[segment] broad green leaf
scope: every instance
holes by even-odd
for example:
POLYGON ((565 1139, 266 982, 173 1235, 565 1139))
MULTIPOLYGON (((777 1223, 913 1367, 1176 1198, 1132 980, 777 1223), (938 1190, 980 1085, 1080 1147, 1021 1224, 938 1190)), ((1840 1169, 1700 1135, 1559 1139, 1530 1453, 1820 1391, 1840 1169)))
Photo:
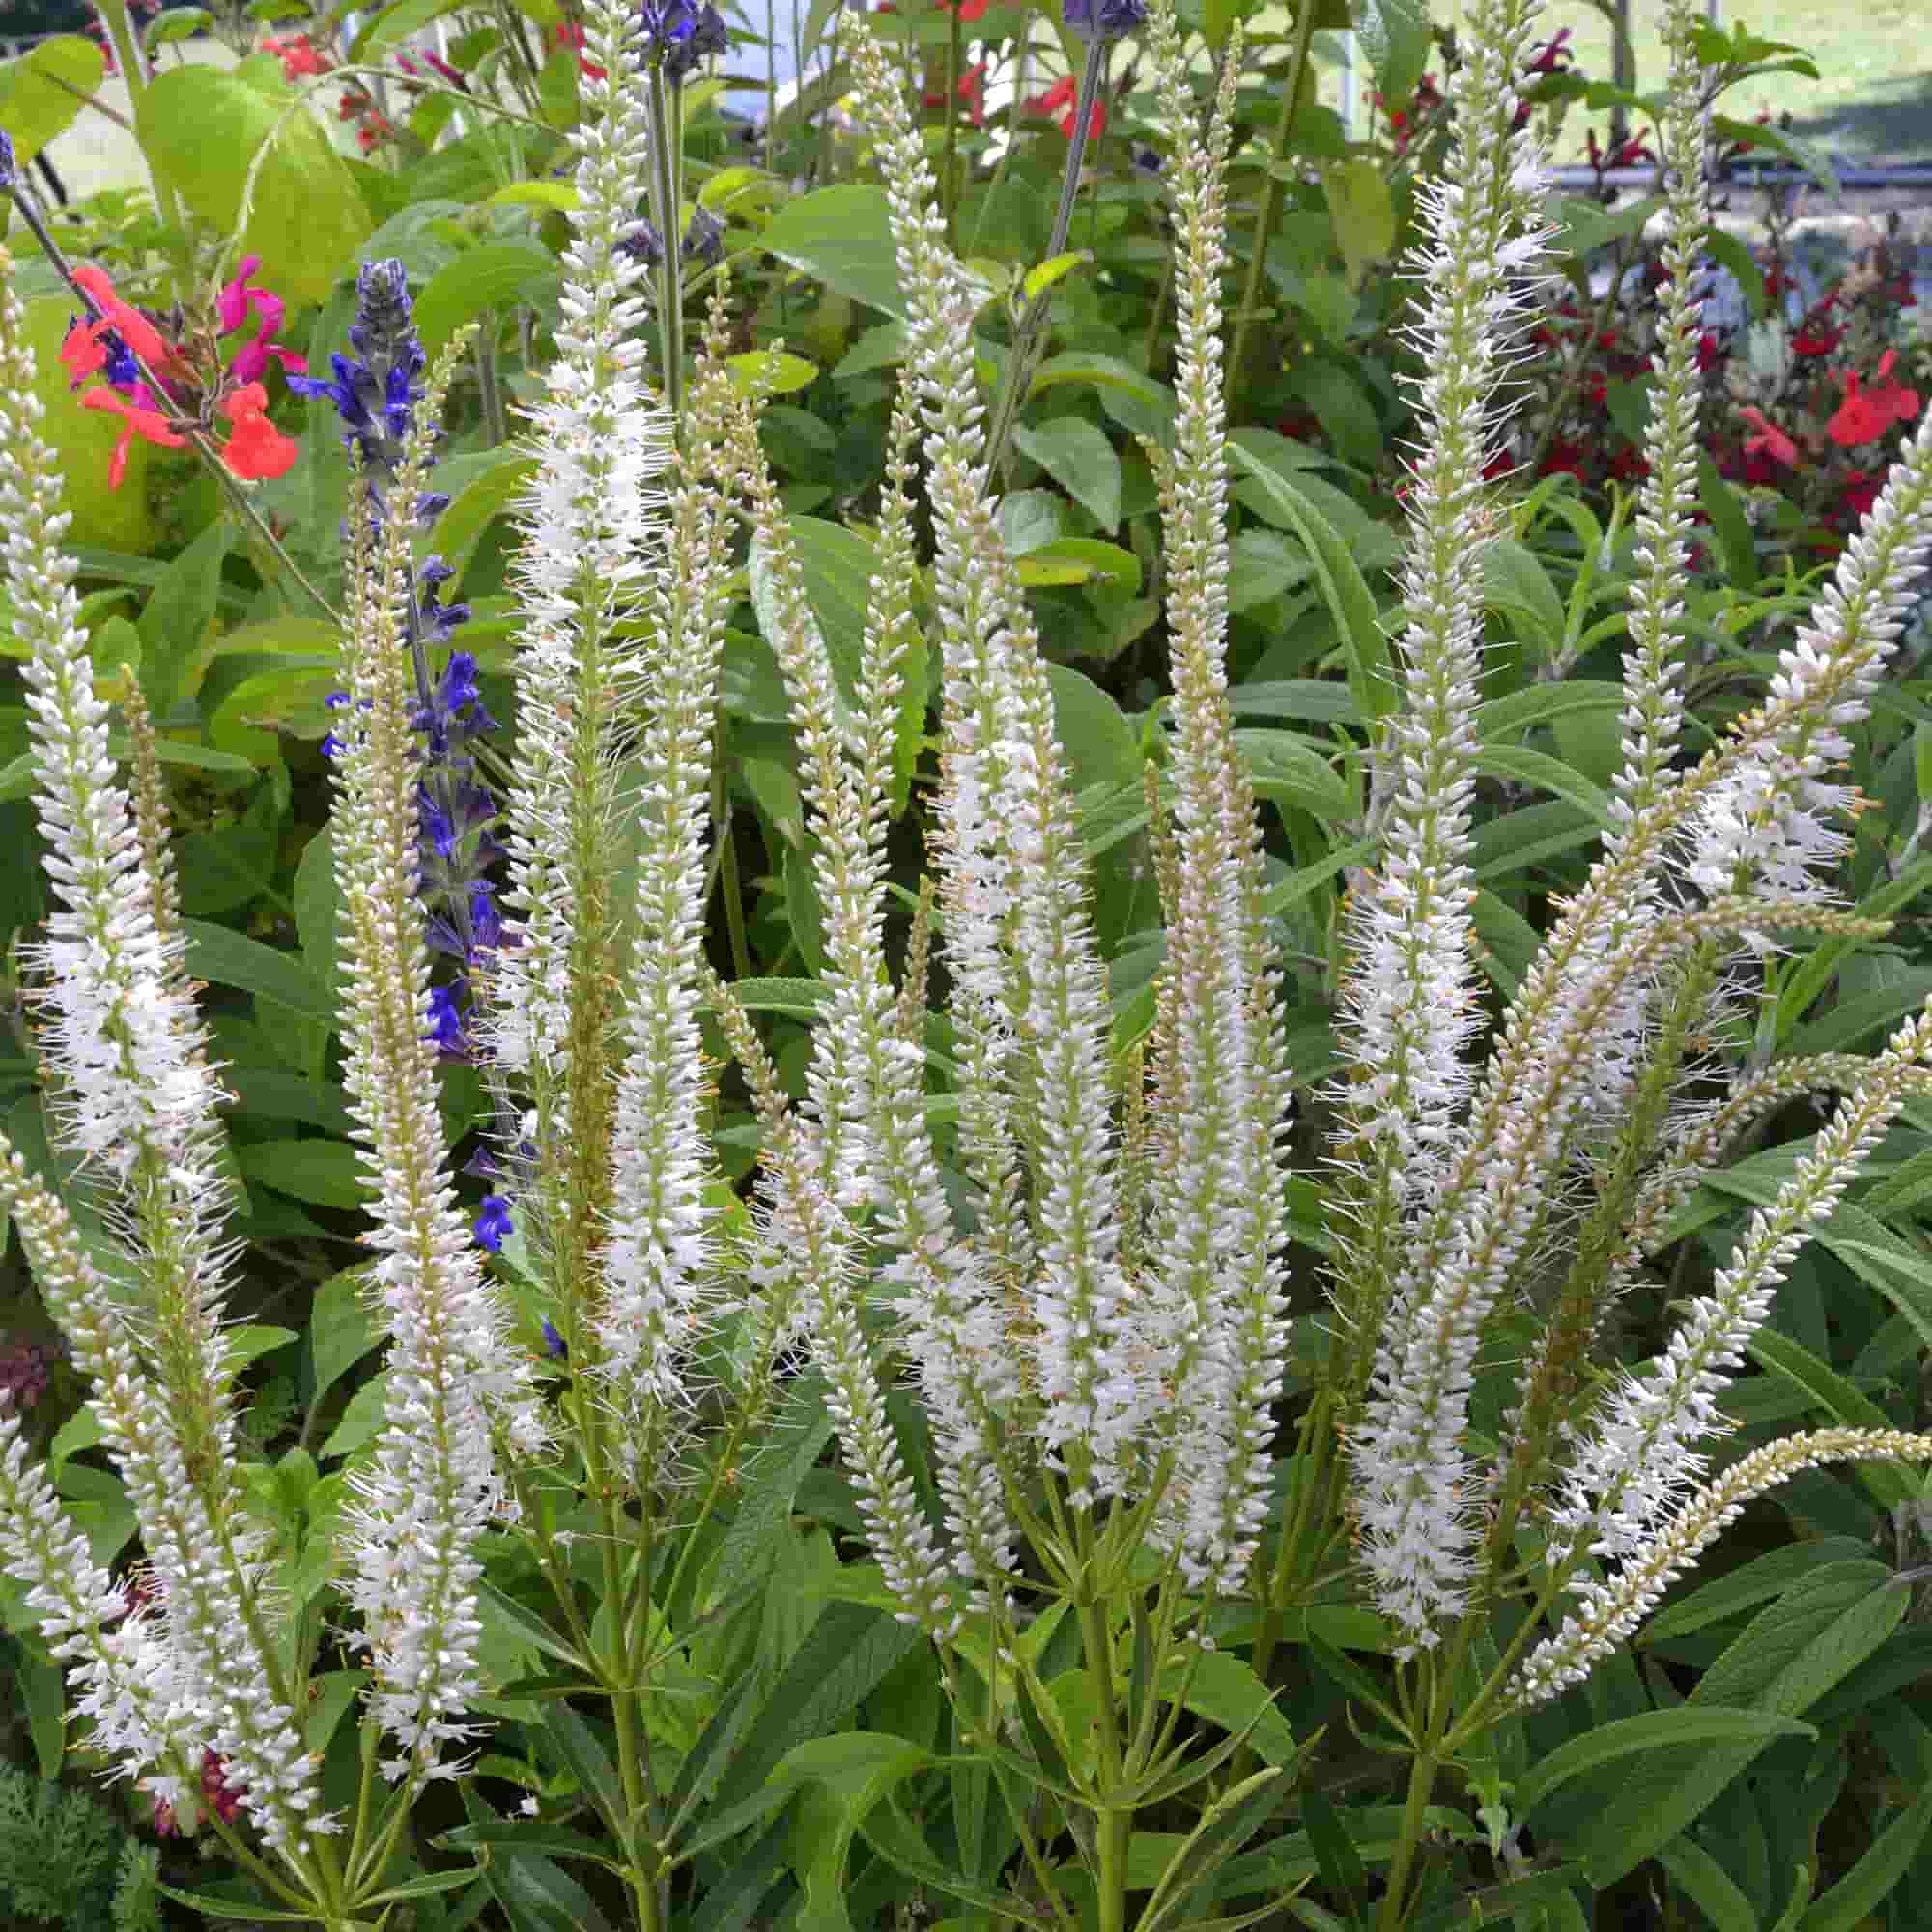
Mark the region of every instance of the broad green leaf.
POLYGON ((316 1400, 320 1399, 338 1379, 376 1347, 382 1339, 360 1294, 361 1277, 355 1272, 343 1272, 329 1278, 317 1290, 309 1329, 316 1400))
POLYGON ((1513 1803, 1519 1813, 1527 1816, 1542 1801, 1576 1776, 1625 1756, 1649 1753, 1666 1747, 1710 1743, 1763 1745, 1779 1736, 1816 1737, 1816 1727, 1773 1712, 1685 1704, 1605 1723, 1573 1737, 1539 1759, 1516 1783, 1513 1803))
POLYGON ((1118 453, 1102 431, 1082 418, 1067 415, 1035 427, 1022 425, 1014 431, 1014 444, 1037 464, 1110 533, 1119 527, 1122 499, 1122 471, 1118 453))
POLYGON ((759 246, 843 295, 894 316, 904 316, 886 191, 880 187, 842 184, 818 189, 782 204, 759 238, 759 246))
POLYGON ((59 1664, 44 1660, 34 1648, 23 1646, 16 1653, 15 1677, 28 1717, 30 1732, 40 1774, 43 1779, 57 1779, 64 1770, 66 1704, 64 1675, 59 1664))
POLYGON ((1391 671, 1388 641, 1373 596, 1352 555, 1330 523, 1317 509, 1300 484, 1237 442, 1228 444, 1233 472, 1245 472, 1300 537, 1311 557, 1347 653, 1350 690, 1362 716, 1373 721, 1393 711, 1399 695, 1391 671))
POLYGON ((164 721, 180 699, 188 695, 198 683, 215 618, 221 574, 233 534, 224 519, 216 519, 169 564, 145 604, 137 626, 142 641, 141 684, 156 717, 164 721))
POLYGON ((444 557, 454 568, 460 580, 489 525, 521 497, 535 476, 536 462, 508 445, 489 453, 489 465, 454 493, 451 501, 439 518, 426 549, 444 557))
POLYGON ((1077 793, 1100 781, 1139 783, 1142 758, 1138 734, 1109 694, 1078 670, 1049 663, 1044 667, 1053 696, 1056 734, 1066 756, 1070 786, 1077 793))
MULTIPOLYGON (((1797 1716, 1825 1693, 1881 1644, 1905 1612, 1910 1593, 1889 1587, 1891 1572, 1873 1560, 1826 1564, 1758 1614, 1705 1673, 1686 1707, 1749 1707, 1768 1715, 1797 1716)), ((1767 1739, 1682 1747, 1662 1746, 1627 1771, 1609 1802, 1590 1817, 1575 1848, 1590 1868, 1594 1884, 1607 1888, 1688 1828, 1761 1751, 1767 1739)))
POLYGON ((1118 545, 1092 538, 1061 537, 1037 545, 1016 560, 1016 574, 1021 583, 1036 586, 1101 583, 1120 595, 1131 597, 1140 589, 1142 574, 1138 556, 1118 545))
POLYGON ((1398 224, 1388 175, 1381 161, 1363 157, 1329 164, 1321 174, 1337 242, 1345 262, 1347 288, 1359 292, 1372 267, 1387 260, 1395 249, 1398 224))
POLYGON ((71 126, 101 85, 105 64, 103 50, 91 40, 76 34, 60 34, 42 41, 16 58, 0 62, 0 128, 12 140, 18 164, 23 170, 37 154, 71 126))
POLYGON ((297 1331, 269 1324, 243 1324, 224 1332, 231 1365, 238 1372, 256 1359, 274 1351, 300 1338, 297 1331))
POLYGON ((725 365, 735 385, 746 395, 780 395, 796 393, 810 387, 819 374, 817 365, 805 358, 782 352, 759 351, 727 357, 725 365))
POLYGON ((1503 537, 1485 545, 1482 554, 1486 606, 1514 619, 1519 627, 1526 626, 1546 662, 1560 656, 1565 637, 1565 615, 1562 602, 1536 554, 1518 539, 1503 537))
POLYGON ((1897 1886, 1918 1855, 1932 1827, 1932 1783, 1919 1787, 1911 1804, 1890 1823, 1842 1879, 1809 1906, 1798 1922, 1797 1932, 1859 1932, 1897 1886))
POLYGON ((497 310, 538 299, 558 283, 558 267, 549 251, 531 241, 503 241, 484 243, 466 252, 435 274, 414 300, 413 317, 425 349, 432 357, 463 325, 497 310))
POLYGON ((237 1159, 246 1179, 315 1205, 352 1210, 366 1205, 370 1191, 362 1171, 362 1156, 355 1148, 342 1141, 316 1138, 249 1144, 237 1150, 237 1159))
POLYGON ((1028 391, 1029 400, 1070 381, 1092 383, 1098 390, 1104 407, 1128 426, 1160 441, 1171 440, 1176 406, 1172 391, 1129 363, 1106 355, 1081 351, 1065 353, 1048 358, 1037 370, 1028 391))
POLYGON ((1432 39, 1431 10, 1426 0, 1354 0, 1352 19, 1364 58, 1375 78, 1378 91, 1391 104, 1402 105, 1412 96, 1431 56, 1432 39))
POLYGON ((1777 1595, 1825 1562, 1864 1555, 1864 1548, 1848 1537, 1834 1537, 1787 1546, 1771 1551, 1705 1584, 1654 1616, 1643 1630, 1643 1642, 1656 1643, 1698 1630, 1714 1622, 1726 1621, 1777 1595))
POLYGON ((265 144, 273 143, 257 171, 247 224, 234 242, 234 255, 258 254, 263 260, 259 280, 293 305, 319 302, 328 294, 372 228, 367 208, 352 175, 308 106, 300 102, 271 58, 262 57, 228 71, 198 64, 171 68, 156 75, 134 101, 136 124, 145 154, 194 213, 222 234, 234 235, 242 213, 244 180, 265 144))
POLYGON ((1658 1851, 1658 1861, 1707 1918, 1716 1932, 1762 1932, 1757 1912, 1714 1857, 1691 1837, 1681 1836, 1658 1851))
POLYGON ((1272 1701, 1273 1695, 1245 1661, 1224 1650, 1171 1660, 1160 1679, 1160 1695, 1170 1702, 1178 1695, 1184 1708, 1233 1733, 1246 1732, 1250 1747, 1267 1763, 1278 1768, 1293 1764, 1299 1752, 1291 1725, 1272 1701))
POLYGON ((235 987, 311 1019, 334 1025, 334 1008, 326 988, 294 957, 219 925, 191 920, 185 922, 188 971, 195 977, 217 984, 235 987))
POLYGON ((387 1371, 383 1371, 355 1392, 333 1430, 317 1454, 324 1456, 350 1456, 376 1439, 384 1427, 387 1388, 387 1371))
POLYGON ((307 841, 297 867, 292 898, 304 967, 331 1002, 339 993, 340 895, 335 875, 332 828, 325 827, 307 841))

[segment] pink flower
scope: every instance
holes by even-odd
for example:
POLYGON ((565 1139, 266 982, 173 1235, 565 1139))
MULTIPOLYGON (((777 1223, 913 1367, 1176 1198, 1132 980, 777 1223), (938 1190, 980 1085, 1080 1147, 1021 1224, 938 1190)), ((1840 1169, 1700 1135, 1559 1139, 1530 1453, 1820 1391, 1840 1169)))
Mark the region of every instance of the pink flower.
POLYGON ((241 262, 237 276, 222 288, 217 304, 221 331, 225 336, 244 327, 251 311, 261 322, 256 336, 238 351, 231 363, 231 374, 243 384, 256 383, 266 371, 271 355, 287 372, 305 373, 306 357, 272 341, 281 329, 286 308, 281 298, 263 287, 253 285, 252 278, 262 264, 259 255, 249 255, 241 262))

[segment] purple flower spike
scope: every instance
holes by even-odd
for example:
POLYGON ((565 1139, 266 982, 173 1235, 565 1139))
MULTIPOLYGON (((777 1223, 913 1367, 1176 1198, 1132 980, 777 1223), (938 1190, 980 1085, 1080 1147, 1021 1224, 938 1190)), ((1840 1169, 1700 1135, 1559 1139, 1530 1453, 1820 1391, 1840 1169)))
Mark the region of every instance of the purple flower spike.
POLYGON ((554 1359, 568 1360, 568 1346, 547 1316, 542 1322, 542 1333, 546 1351, 554 1359))
POLYGON ((493 1253, 499 1252, 503 1241, 513 1231, 514 1225, 507 1200, 498 1195, 489 1194, 484 1197, 474 1228, 475 1238, 479 1245, 493 1253))

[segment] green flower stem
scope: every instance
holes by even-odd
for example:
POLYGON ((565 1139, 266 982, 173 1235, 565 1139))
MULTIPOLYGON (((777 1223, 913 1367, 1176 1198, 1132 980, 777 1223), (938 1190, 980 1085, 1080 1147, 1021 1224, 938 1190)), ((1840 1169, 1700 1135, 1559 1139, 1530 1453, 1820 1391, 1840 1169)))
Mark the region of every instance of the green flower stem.
POLYGON ((683 300, 681 244, 681 88, 668 79, 661 65, 649 71, 651 160, 650 193, 653 214, 662 242, 662 259, 658 266, 658 324, 664 398, 674 425, 682 425, 683 300))
MULTIPOLYGON (((149 82, 144 61, 130 19, 127 0, 99 0, 98 10, 108 34, 138 122, 138 102, 149 82)), ((180 230, 185 227, 183 212, 172 189, 162 180, 143 147, 143 155, 157 207, 166 221, 180 230)))
MULTIPOLYGON (((1044 338, 1044 327, 1051 299, 1051 289, 1042 289, 1019 313, 987 440, 986 462, 989 476, 997 480, 1010 433, 1026 396, 1044 338)), ((1106 75, 1112 43, 1096 35, 1089 43, 1075 108, 1068 153, 1059 204, 1044 261, 1052 261, 1065 253, 1094 105, 1106 75)))
POLYGON ((1303 0, 1297 9, 1288 80, 1281 99, 1272 144, 1275 164, 1268 174, 1257 216, 1246 282, 1236 317, 1236 329, 1227 363, 1228 376, 1226 407, 1229 421, 1239 421, 1251 338, 1261 309, 1267 257, 1285 199, 1286 185, 1282 178, 1310 51, 1315 15, 1314 0, 1303 0))
POLYGON ((1422 1839, 1428 1805, 1441 1760, 1431 1752, 1421 1751, 1412 1760, 1401 1833, 1387 1875, 1386 1889, 1377 1922, 1380 1932, 1399 1932, 1407 1919, 1406 1896, 1422 1839))

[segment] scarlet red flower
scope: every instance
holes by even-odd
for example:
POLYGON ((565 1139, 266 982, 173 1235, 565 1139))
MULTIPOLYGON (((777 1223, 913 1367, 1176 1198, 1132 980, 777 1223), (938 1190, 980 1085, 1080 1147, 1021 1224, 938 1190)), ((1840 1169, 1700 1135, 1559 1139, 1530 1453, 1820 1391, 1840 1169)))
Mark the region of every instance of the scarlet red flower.
POLYGON ((164 339, 147 318, 117 297, 106 274, 93 264, 81 263, 72 268, 72 280, 99 309, 99 322, 113 328, 134 354, 154 368, 167 361, 170 353, 164 339))
POLYGON ((1894 423, 1910 420, 1918 412, 1919 397, 1915 390, 1887 381, 1897 358, 1894 352, 1887 351, 1874 373, 1880 386, 1864 391, 1857 372, 1842 372, 1838 378, 1844 389, 1844 400, 1827 426, 1827 434, 1843 447, 1850 448, 1878 439, 1894 423))
POLYGON ((955 10, 961 22, 976 22, 983 16, 991 0, 955 0, 955 10))
POLYGON ((1819 324, 1802 327, 1791 337, 1791 346, 1794 354, 1810 357, 1820 357, 1831 354, 1842 340, 1846 332, 1843 327, 1833 329, 1819 324))
POLYGON ((1762 453, 1768 455, 1787 468, 1796 468, 1800 460, 1798 449, 1788 435, 1776 426, 1767 421, 1759 409, 1753 406, 1744 406, 1739 412, 1756 433, 1745 440, 1744 447, 1747 456, 1762 453))
MULTIPOLYGON (((979 62, 966 69, 957 85, 957 97, 965 106, 970 120, 975 127, 983 126, 985 116, 984 86, 986 63, 979 62)), ((936 109, 944 105, 943 92, 934 91, 924 94, 923 102, 927 108, 936 109)))
POLYGON ((124 480, 128 454, 135 436, 161 447, 185 447, 185 438, 170 429, 167 418, 160 412, 133 403, 111 388, 95 387, 81 397, 83 407, 109 411, 124 416, 126 424, 109 461, 109 487, 118 490, 124 480))
POLYGON ((234 475, 249 480, 279 477, 291 468, 298 454, 298 445, 273 426, 264 412, 268 397, 261 384, 249 384, 226 396, 221 408, 234 428, 229 441, 221 455, 234 475))
MULTIPOLYGON (((1071 76, 1064 76, 1047 93, 1026 103, 1026 112, 1036 115, 1056 115, 1062 133, 1070 140, 1073 135, 1078 95, 1077 84, 1071 76)), ((1105 128, 1105 105, 1096 99, 1091 110, 1088 132, 1090 139, 1097 139, 1105 128)))
POLYGON ((1870 510, 1883 487, 1883 477, 1871 472, 1856 470, 1848 474, 1840 490, 1840 507, 1855 521, 1862 519, 1870 510))
POLYGON ((265 36, 259 50, 274 54, 281 62, 285 78, 292 81, 302 77, 322 74, 329 71, 331 64, 304 32, 279 40, 272 36, 265 36))
POLYGON ((584 29, 565 20, 546 30, 547 44, 553 49, 561 46, 569 46, 577 50, 579 69, 585 77, 600 80, 606 77, 606 71, 602 66, 587 59, 582 52, 585 43, 584 29))

